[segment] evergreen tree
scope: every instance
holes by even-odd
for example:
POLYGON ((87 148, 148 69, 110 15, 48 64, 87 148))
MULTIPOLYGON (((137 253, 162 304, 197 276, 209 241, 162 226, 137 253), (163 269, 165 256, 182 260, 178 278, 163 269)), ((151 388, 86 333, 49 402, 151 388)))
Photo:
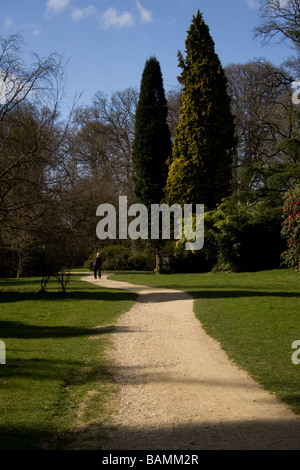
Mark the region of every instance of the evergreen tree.
POLYGON ((135 136, 133 144, 133 166, 134 174, 135 192, 138 202, 142 203, 148 207, 154 203, 160 203, 162 198, 168 172, 167 161, 171 156, 172 146, 169 128, 167 122, 167 101, 165 95, 161 70, 159 62, 155 57, 152 57, 146 62, 141 81, 140 92, 136 113, 135 136))
POLYGON ((227 80, 219 59, 214 49, 214 42, 199 10, 192 22, 185 42, 186 48, 186 58, 178 52, 179 66, 182 70, 179 80, 183 87, 181 112, 174 143, 173 152, 165 193, 165 199, 169 204, 176 203, 205 204, 205 209, 213 209, 223 198, 230 194, 232 163, 235 144, 235 132, 234 121, 231 111, 230 100, 227 90, 227 80))

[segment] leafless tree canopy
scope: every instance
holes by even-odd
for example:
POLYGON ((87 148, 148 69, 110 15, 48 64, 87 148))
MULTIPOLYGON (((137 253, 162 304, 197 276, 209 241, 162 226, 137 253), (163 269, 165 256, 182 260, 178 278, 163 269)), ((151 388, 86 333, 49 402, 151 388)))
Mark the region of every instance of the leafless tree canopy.
POLYGON ((138 93, 135 89, 129 88, 125 90, 113 93, 110 98, 100 92, 96 93, 92 105, 78 109, 76 114, 77 136, 75 139, 77 151, 76 152, 77 161, 81 171, 95 180, 102 181, 102 186, 106 181, 110 186, 111 196, 122 191, 132 198, 133 194, 131 154, 132 150, 132 143, 134 136, 135 113, 138 99, 138 93))
POLYGON ((293 109, 293 104, 291 98, 290 80, 288 78, 288 73, 283 69, 278 70, 268 62, 251 62, 247 64, 233 64, 225 68, 228 79, 229 92, 232 98, 232 108, 235 118, 238 143, 234 166, 235 182, 236 189, 251 190, 264 184, 246 170, 254 167, 289 161, 289 158, 283 150, 281 144, 292 132, 293 124, 290 119, 293 109))
POLYGON ((261 14, 261 23, 255 30, 257 35, 262 35, 265 41, 275 38, 279 36, 278 40, 282 40, 284 38, 292 41, 296 47, 300 47, 300 4, 299 0, 261 0, 261 4, 260 8, 261 14))
POLYGON ((261 0, 260 7, 261 19, 260 24, 254 29, 256 37, 262 38, 263 43, 273 42, 278 43, 284 40, 288 42, 296 53, 296 55, 290 58, 287 62, 287 64, 296 74, 295 79, 300 73, 300 61, 299 57, 300 49, 300 0, 261 0))
POLYGON ((0 63, 0 221, 1 227, 0 242, 5 255, 2 260, 3 270, 8 270, 5 264, 10 263, 9 271, 20 275, 30 265, 35 269, 33 259, 42 257, 47 265, 75 263, 83 262, 98 243, 96 236, 96 207, 105 202, 117 203, 119 193, 133 196, 131 156, 131 147, 134 134, 134 123, 138 92, 132 89, 116 92, 110 98, 98 91, 91 105, 75 109, 65 122, 60 121, 59 111, 63 96, 64 65, 61 57, 55 53, 44 60, 33 54, 31 65, 26 64, 22 59, 22 37, 15 35, 1 40, 0 63))
MULTIPOLYGON (((127 195, 130 203, 135 202, 132 172, 132 145, 134 138, 135 116, 139 92, 133 88, 117 91, 108 96, 99 91, 89 105, 78 107, 74 106, 67 120, 61 120, 60 111, 64 94, 64 61, 57 53, 43 59, 34 54, 29 64, 23 60, 23 41, 21 36, 14 35, 0 41, 0 275, 19 275, 39 272, 46 279, 52 267, 82 264, 99 244, 96 234, 96 209, 101 203, 110 202, 117 207, 119 195, 127 195)), ((284 170, 290 166, 296 179, 300 160, 300 130, 299 110, 292 102, 292 84, 299 62, 299 54, 280 68, 266 61, 229 65, 226 69, 238 141, 234 164, 234 191, 251 191, 269 189, 265 174, 274 170, 277 175, 273 187, 284 190, 290 177, 285 179, 284 170)), ((290 41, 295 51, 299 52, 299 0, 263 0, 261 4, 262 21, 256 32, 266 40, 280 37, 290 41)), ((169 115, 168 121, 173 141, 181 110, 181 90, 179 86, 167 93, 169 115)))

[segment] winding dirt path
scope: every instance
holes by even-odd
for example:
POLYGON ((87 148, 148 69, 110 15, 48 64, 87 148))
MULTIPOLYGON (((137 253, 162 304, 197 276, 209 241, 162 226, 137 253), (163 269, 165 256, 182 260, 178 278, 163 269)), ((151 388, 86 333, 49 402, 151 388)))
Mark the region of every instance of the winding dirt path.
POLYGON ((120 318, 113 341, 112 354, 114 361, 113 376, 118 388, 113 407, 116 411, 106 433, 107 437, 101 448, 105 450, 170 450, 253 449, 300 450, 300 418, 294 414, 273 395, 266 391, 230 360, 217 342, 207 335, 194 315, 192 298, 180 291, 132 285, 107 279, 105 274, 102 279, 95 281, 91 275, 82 279, 107 287, 129 290, 138 294, 138 300, 132 308, 120 318))

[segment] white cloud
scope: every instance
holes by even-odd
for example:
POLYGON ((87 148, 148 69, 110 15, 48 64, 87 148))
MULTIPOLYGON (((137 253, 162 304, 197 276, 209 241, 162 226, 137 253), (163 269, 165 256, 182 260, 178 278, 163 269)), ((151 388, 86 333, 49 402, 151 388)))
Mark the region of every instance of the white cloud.
POLYGON ((168 25, 176 25, 177 23, 177 22, 176 18, 172 18, 168 21, 168 25))
POLYGON ((6 28, 10 28, 14 26, 15 24, 14 20, 10 17, 11 18, 7 18, 5 22, 5 26, 6 28))
POLYGON ((258 8, 258 5, 256 0, 247 0, 247 2, 248 6, 252 9, 254 9, 258 8))
POLYGON ((52 14, 58 14, 62 13, 69 4, 70 0, 47 0, 46 5, 46 9, 47 13, 52 14))
POLYGON ((2 106, 7 103, 16 97, 19 101, 23 99, 29 94, 35 93, 30 90, 30 84, 25 84, 23 80, 12 74, 6 73, 0 70, 0 102, 2 106))
POLYGON ((140 15, 140 19, 142 23, 148 23, 153 21, 152 11, 151 13, 151 11, 144 8, 139 1, 136 1, 136 5, 140 15))
POLYGON ((34 24, 29 24, 27 25, 26 25, 32 32, 35 36, 39 36, 41 32, 41 28, 38 26, 34 24))
POLYGON ((125 10, 122 14, 114 8, 112 7, 111 7, 101 14, 101 21, 102 25, 106 28, 114 27, 120 29, 128 27, 133 26, 135 22, 134 16, 130 13, 126 11, 125 10))
POLYGON ((88 6, 88 7, 81 9, 78 8, 74 10, 73 11, 71 14, 71 18, 75 21, 80 21, 83 19, 93 15, 96 15, 97 11, 96 8, 92 5, 88 6))

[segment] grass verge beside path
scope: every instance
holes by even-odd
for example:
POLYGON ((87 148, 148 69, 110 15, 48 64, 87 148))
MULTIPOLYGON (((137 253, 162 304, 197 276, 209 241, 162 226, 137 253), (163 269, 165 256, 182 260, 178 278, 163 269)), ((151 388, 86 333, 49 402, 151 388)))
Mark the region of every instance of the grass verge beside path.
POLYGON ((194 311, 207 333, 218 341, 231 359, 248 371, 251 376, 268 390, 276 394, 279 399, 289 405, 296 414, 300 414, 300 364, 292 364, 292 354, 296 352, 292 347, 293 342, 300 339, 300 275, 292 270, 279 270, 250 273, 219 273, 156 275, 152 273, 115 273, 112 279, 125 281, 129 283, 182 290, 188 292, 195 300, 194 311))
POLYGON ((109 360, 106 356, 105 352, 118 317, 130 308, 137 296, 128 292, 103 288, 80 280, 81 275, 73 274, 65 295, 61 291, 56 281, 48 282, 46 295, 37 294, 40 288, 40 279, 0 279, 0 340, 4 341, 6 346, 6 364, 0 364, 0 450, 39 449, 50 445, 50 448, 63 448, 73 436, 72 432, 78 423, 101 424, 102 414, 106 401, 114 390, 108 373, 109 360))

